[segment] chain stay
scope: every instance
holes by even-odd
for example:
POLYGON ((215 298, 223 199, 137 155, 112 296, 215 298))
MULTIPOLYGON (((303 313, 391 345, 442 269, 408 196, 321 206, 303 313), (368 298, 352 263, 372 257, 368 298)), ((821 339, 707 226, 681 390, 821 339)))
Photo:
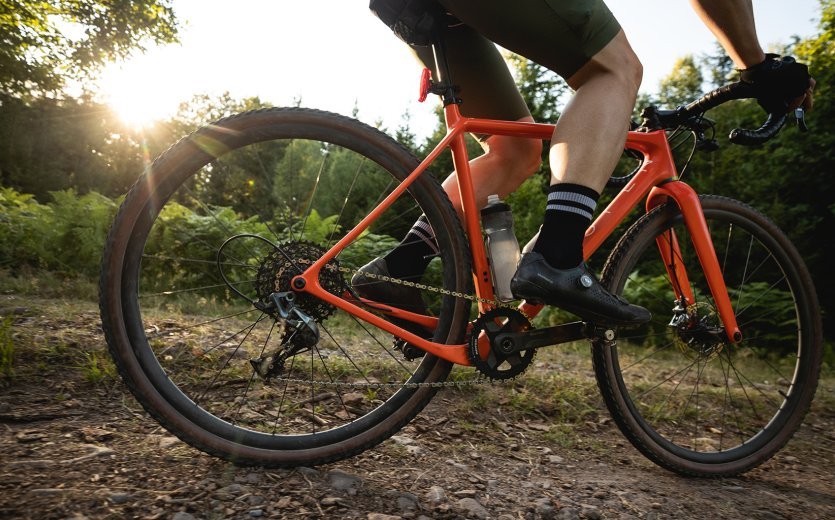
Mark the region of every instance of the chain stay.
MULTIPOLYGON (((324 386, 358 388, 419 388, 423 387, 438 388, 447 388, 501 383, 512 379, 501 380, 486 378, 481 378, 462 381, 447 381, 428 383, 358 383, 327 381, 315 381, 278 377, 272 377, 271 381, 290 383, 311 384, 319 386, 324 386)), ((518 311, 523 315, 525 314, 511 304, 454 291, 415 282, 407 281, 383 275, 379 275, 358 270, 353 270, 347 267, 328 265, 324 268, 330 270, 335 269, 344 274, 352 275, 361 273, 371 278, 441 294, 464 299, 477 303, 485 303, 497 307, 510 308, 518 311)), ((293 260, 299 264, 312 264, 312 260, 306 259, 293 260)), ((284 322, 280 328, 284 329, 284 322)))

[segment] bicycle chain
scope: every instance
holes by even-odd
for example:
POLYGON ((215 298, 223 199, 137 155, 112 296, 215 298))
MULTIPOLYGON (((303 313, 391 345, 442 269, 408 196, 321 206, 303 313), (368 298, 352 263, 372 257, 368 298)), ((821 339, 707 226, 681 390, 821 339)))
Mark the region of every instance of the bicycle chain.
MULTIPOLYGON (((511 379, 502 380, 490 378, 482 378, 460 381, 447 381, 427 383, 368 383, 324 381, 313 381, 280 377, 273 377, 272 381, 290 383, 311 384, 321 386, 345 387, 358 389, 377 388, 418 388, 422 387, 445 388, 500 383, 511 379)), ((370 278, 427 291, 464 299, 477 303, 485 303, 491 305, 495 308, 510 308, 516 310, 529 319, 526 314, 511 304, 437 287, 415 282, 407 281, 383 275, 379 275, 358 270, 353 270, 347 267, 326 265, 325 269, 335 269, 344 274, 352 276, 361 273, 370 278)), ((306 259, 293 260, 299 264, 312 264, 312 260, 306 259)), ((283 332, 284 324, 280 326, 283 332)))
MULTIPOLYGON (((463 299, 471 301, 475 303, 485 303, 495 307, 503 307, 519 310, 510 303, 503 302, 480 297, 460 292, 432 286, 420 283, 403 280, 388 276, 375 274, 359 270, 353 270, 347 267, 339 266, 335 268, 340 272, 349 275, 359 274, 361 273, 370 278, 427 291, 463 299)), ((313 263, 307 259, 300 259, 297 263, 304 264, 308 264, 313 263)), ((333 269, 333 266, 324 266, 328 269, 333 269)))
POLYGON ((288 383, 312 384, 317 386, 347 387, 356 389, 381 388, 419 388, 423 387, 444 388, 490 384, 498 381, 486 378, 482 378, 460 381, 446 381, 427 383, 371 383, 320 381, 316 381, 279 377, 275 377, 270 379, 273 381, 288 383))

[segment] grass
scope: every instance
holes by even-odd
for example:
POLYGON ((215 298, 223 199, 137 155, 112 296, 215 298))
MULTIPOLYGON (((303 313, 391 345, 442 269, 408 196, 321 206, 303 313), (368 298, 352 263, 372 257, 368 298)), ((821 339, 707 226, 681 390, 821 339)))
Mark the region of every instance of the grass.
POLYGON ((0 374, 7 378, 12 378, 14 375, 14 356, 15 358, 14 344, 12 332, 13 320, 11 315, 3 318, 0 322, 0 374))
POLYGON ((23 268, 13 272, 0 268, 0 294, 24 296, 34 296, 40 298, 80 300, 87 301, 98 301, 98 291, 97 280, 75 275, 66 275, 58 272, 35 270, 28 268, 23 268))
POLYGON ((85 380, 94 384, 98 383, 105 379, 111 379, 115 378, 116 374, 115 366, 109 357, 103 357, 95 352, 83 352, 84 359, 80 367, 85 380))

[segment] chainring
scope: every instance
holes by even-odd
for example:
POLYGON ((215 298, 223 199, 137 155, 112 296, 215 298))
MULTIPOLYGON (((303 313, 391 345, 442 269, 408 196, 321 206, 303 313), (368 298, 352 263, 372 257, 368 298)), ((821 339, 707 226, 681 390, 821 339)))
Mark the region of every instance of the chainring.
POLYGON ((471 362, 476 369, 487 377, 493 380, 504 380, 513 378, 524 372, 531 363, 535 354, 535 349, 529 349, 524 351, 505 354, 492 343, 498 334, 506 332, 520 332, 533 329, 532 324, 525 315, 515 309, 499 307, 482 314, 473 324, 468 345, 468 355, 471 362), (480 355, 479 344, 484 341, 490 341, 489 350, 485 359, 480 355))
MULTIPOLYGON (((275 249, 263 259, 257 273, 257 288, 259 301, 268 305, 272 293, 278 293, 292 291, 291 282, 294 277, 302 273, 305 268, 319 259, 327 251, 312 243, 304 241, 287 241, 277 245, 275 249)), ((322 322, 335 312, 335 307, 307 293, 297 293, 293 304, 318 322, 322 322)), ((332 294, 338 294, 347 286, 340 272, 338 259, 331 259, 320 272, 319 279, 321 287, 332 294)))

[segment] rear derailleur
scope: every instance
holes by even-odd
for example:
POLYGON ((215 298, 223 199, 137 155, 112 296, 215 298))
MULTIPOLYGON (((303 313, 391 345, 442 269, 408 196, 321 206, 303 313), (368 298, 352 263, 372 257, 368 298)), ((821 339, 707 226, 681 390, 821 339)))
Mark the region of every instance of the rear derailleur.
POLYGON ((282 374, 286 360, 295 355, 306 352, 318 343, 320 336, 318 325, 314 319, 295 305, 295 293, 289 292, 272 293, 267 304, 258 304, 259 309, 273 317, 280 326, 279 333, 281 340, 280 347, 267 355, 263 354, 257 358, 250 359, 250 363, 257 374, 265 381, 282 374))

